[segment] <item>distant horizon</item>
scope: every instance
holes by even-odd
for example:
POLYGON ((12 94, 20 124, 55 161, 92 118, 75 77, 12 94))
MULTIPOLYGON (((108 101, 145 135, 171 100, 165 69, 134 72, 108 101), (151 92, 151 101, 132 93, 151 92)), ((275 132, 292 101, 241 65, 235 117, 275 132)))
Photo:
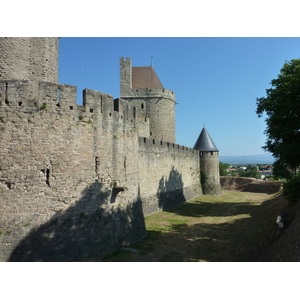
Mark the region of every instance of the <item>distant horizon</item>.
POLYGON ((236 164, 273 164, 275 160, 271 153, 264 153, 263 154, 249 155, 225 155, 227 156, 220 155, 219 157, 219 161, 223 163, 236 164))
POLYGON ((239 155, 220 155, 220 157, 234 157, 249 156, 261 156, 265 155, 274 157, 273 156, 271 153, 261 153, 259 154, 247 154, 243 155, 245 154, 239 155))

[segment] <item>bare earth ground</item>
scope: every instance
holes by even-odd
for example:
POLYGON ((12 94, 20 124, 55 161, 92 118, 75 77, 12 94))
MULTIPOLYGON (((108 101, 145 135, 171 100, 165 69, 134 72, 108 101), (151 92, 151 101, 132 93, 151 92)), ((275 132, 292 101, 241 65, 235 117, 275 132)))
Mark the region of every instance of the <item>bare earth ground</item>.
MULTIPOLYGON (((294 241, 289 256, 285 255, 287 246, 285 244, 284 239, 290 228, 284 230, 279 237, 278 232, 278 225, 276 219, 279 212, 285 209, 290 209, 289 203, 280 192, 274 194, 245 192, 233 190, 223 190, 223 194, 219 196, 202 196, 169 210, 152 215, 145 218, 147 237, 138 243, 130 245, 104 257, 99 256, 80 261, 98 262, 110 262, 114 261, 123 262, 239 262, 264 261, 297 260, 292 255, 296 246, 294 241)), ((296 220, 292 220, 291 227, 296 220)))

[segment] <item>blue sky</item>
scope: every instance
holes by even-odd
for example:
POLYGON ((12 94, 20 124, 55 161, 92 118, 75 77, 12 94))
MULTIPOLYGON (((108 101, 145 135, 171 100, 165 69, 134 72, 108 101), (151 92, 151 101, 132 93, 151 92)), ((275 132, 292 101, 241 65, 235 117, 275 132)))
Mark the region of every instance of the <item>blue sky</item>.
POLYGON ((256 98, 264 96, 266 89, 271 87, 269 83, 278 75, 281 68, 286 60, 300 57, 300 38, 294 37, 290 38, 236 37, 223 38, 215 37, 184 37, 180 38, 148 37, 141 38, 137 37, 91 37, 61 37, 60 42, 59 67, 59 83, 78 86, 78 103, 82 104, 81 91, 86 88, 108 93, 116 98, 120 96, 119 91, 119 57, 131 57, 133 66, 150 66, 152 57, 153 66, 164 87, 175 92, 178 105, 176 105, 176 143, 192 148, 204 124, 219 150, 221 156, 228 155, 251 155, 264 153, 261 148, 265 142, 265 123, 264 118, 258 118, 255 112, 256 108, 256 98))

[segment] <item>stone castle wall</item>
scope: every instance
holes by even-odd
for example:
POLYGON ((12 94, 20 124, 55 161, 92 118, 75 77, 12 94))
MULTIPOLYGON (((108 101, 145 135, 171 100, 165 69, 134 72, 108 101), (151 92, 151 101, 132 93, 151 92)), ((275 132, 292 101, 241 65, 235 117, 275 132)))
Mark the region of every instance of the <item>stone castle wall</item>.
POLYGON ((202 195, 202 192, 199 180, 200 170, 199 153, 190 148, 173 143, 139 137, 139 157, 140 177, 139 181, 144 214, 149 215, 190 200, 198 196, 202 195))
POLYGON ((223 192, 221 192, 219 166, 219 152, 214 151, 212 152, 209 151, 205 152, 204 151, 200 153, 201 176, 201 182, 202 186, 203 194, 208 195, 219 195, 223 192))
POLYGON ((168 141, 172 143, 176 143, 175 122, 175 95, 172 91, 164 89, 157 89, 140 89, 134 90, 135 96, 127 96, 122 98, 128 101, 132 105, 136 107, 138 114, 146 117, 150 119, 149 126, 150 137, 159 140, 168 141))
POLYGON ((59 38, 55 37, 0 37, 0 80, 7 80, 12 79, 23 80, 52 82, 57 83, 58 81, 58 46, 59 38))
POLYGON ((126 101, 121 99, 113 100, 111 95, 91 90, 83 90, 83 106, 76 104, 76 86, 42 82, 35 85, 30 81, 22 80, 2 80, 0 84, 0 216, 0 261, 66 261, 110 252, 121 246, 138 241, 145 236, 144 216, 188 200, 202 193, 199 184, 199 159, 198 152, 182 146, 138 136, 138 127, 145 128, 149 127, 149 120, 138 115, 136 109, 126 101))

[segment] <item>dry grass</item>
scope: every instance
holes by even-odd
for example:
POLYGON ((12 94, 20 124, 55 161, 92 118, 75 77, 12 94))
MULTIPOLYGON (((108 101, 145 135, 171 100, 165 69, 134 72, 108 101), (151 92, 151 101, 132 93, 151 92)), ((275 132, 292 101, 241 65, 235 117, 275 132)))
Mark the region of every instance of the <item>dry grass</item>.
POLYGON ((268 195, 266 194, 230 191, 224 191, 221 196, 202 196, 175 208, 146 217, 147 238, 127 247, 138 251, 123 250, 121 249, 105 257, 97 257, 89 259, 89 261, 166 262, 228 262, 255 261, 261 248, 268 240, 273 231, 277 229, 276 221, 277 213, 287 206, 287 201, 279 194, 268 195))

